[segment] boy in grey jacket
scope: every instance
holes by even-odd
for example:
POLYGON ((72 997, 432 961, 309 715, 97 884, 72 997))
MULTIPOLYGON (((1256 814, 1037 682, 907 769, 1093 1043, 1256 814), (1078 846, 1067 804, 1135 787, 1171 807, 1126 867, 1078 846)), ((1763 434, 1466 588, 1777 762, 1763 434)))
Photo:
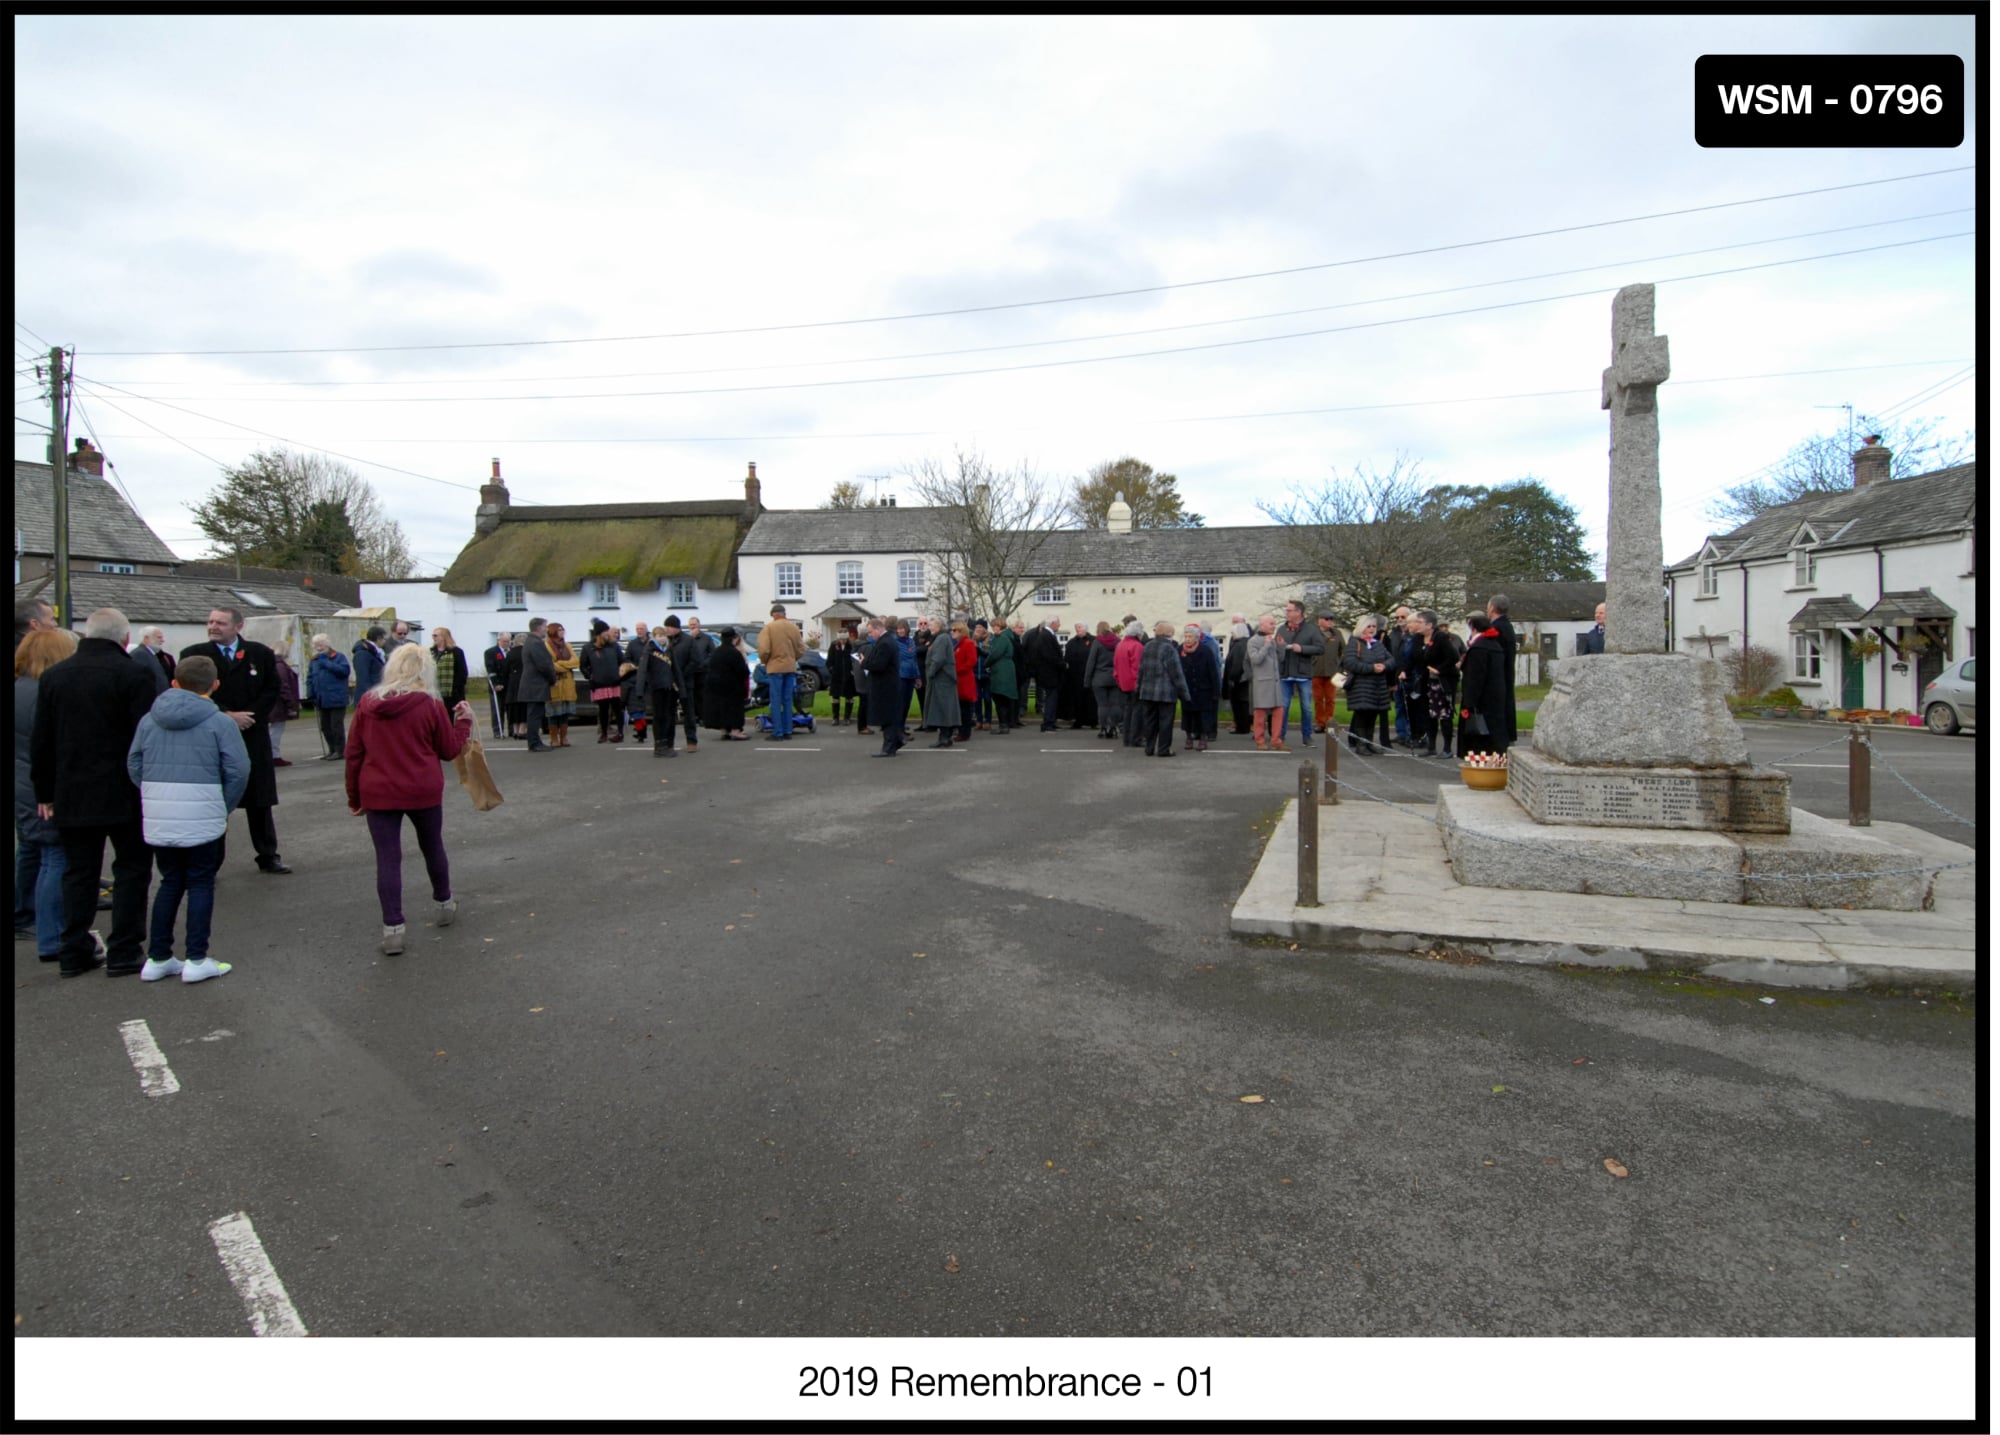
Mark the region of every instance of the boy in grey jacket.
POLYGON ((151 915, 148 956, 139 976, 149 982, 177 975, 188 984, 228 973, 233 968, 208 956, 215 883, 228 816, 243 796, 250 778, 250 759, 239 726, 210 700, 219 683, 214 659, 198 655, 181 660, 172 687, 160 696, 139 726, 127 756, 127 772, 141 791, 144 836, 155 857, 160 879, 151 915), (174 928, 183 894, 187 897, 186 961, 173 957, 174 928))

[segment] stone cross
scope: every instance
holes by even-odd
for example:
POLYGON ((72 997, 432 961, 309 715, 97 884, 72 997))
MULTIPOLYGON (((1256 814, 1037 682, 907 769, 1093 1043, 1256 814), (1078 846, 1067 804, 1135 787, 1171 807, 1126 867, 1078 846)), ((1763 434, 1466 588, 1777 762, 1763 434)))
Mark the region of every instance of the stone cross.
POLYGON ((1602 375, 1602 407, 1611 411, 1610 482, 1607 554, 1606 653, 1660 653, 1665 651, 1666 629, 1664 606, 1657 386, 1669 377, 1668 339, 1654 333, 1654 285, 1638 284, 1619 289, 1613 304, 1613 363, 1602 375))

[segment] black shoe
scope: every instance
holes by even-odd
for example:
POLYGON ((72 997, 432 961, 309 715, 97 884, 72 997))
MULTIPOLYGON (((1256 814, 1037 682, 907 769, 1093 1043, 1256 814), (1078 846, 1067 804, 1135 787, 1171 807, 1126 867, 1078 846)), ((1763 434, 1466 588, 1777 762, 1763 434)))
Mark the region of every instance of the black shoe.
POLYGON ((274 860, 268 863, 258 863, 258 870, 264 874, 275 875, 292 875, 293 869, 280 860, 274 860))
POLYGON ((113 907, 112 883, 100 884, 97 902, 97 911, 108 911, 113 907))
POLYGON ((16 940, 33 940, 36 935, 36 929, 32 926, 17 927, 14 934, 16 940))
POLYGON ((657 758, 672 758, 676 756, 675 749, 667 747, 655 747, 652 754, 657 758))
POLYGON ((60 971, 59 975, 64 979, 85 975, 95 971, 106 964, 104 957, 93 954, 85 965, 77 967, 64 966, 60 971))
POLYGON ((104 971, 107 977, 119 977, 137 975, 143 970, 143 964, 136 966, 111 966, 107 964, 104 971))

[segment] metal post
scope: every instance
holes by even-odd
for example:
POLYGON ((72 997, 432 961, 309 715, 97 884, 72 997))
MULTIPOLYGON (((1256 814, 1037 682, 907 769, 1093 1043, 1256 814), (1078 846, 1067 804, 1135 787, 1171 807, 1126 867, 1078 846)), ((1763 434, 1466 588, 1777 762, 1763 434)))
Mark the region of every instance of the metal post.
POLYGON ((52 503, 53 593, 56 622, 64 632, 73 629, 71 607, 67 471, 69 465, 64 362, 66 354, 57 346, 50 353, 52 408, 50 450, 53 485, 52 503))
POLYGON ((1314 763, 1308 758, 1300 764, 1298 779, 1298 842, 1297 907, 1315 907, 1319 906, 1318 803, 1316 799, 1317 775, 1314 763))
POLYGON ((1338 805, 1339 799, 1337 779, 1338 765, 1338 747, 1333 730, 1329 728, 1324 731, 1325 760, 1320 802, 1326 805, 1338 805))
POLYGON ((1872 825, 1872 784, 1871 761, 1872 748, 1863 725, 1851 725, 1848 752, 1848 793, 1849 825, 1865 827, 1872 825))

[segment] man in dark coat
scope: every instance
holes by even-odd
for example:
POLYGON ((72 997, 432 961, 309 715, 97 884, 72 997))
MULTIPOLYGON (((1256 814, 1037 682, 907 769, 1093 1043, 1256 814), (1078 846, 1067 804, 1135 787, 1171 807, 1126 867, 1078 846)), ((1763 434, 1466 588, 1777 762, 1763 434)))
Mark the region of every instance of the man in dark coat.
MULTIPOLYGON (((698 630, 699 618, 690 618, 688 628, 671 639, 670 649, 680 701, 680 716, 689 752, 697 749, 701 712, 701 695, 705 692, 707 666, 714 649, 713 639, 698 630)), ((669 618, 669 623, 678 623, 678 618, 669 618)))
POLYGON ((368 629, 363 638, 356 643, 351 656, 355 685, 354 698, 356 702, 381 681, 386 661, 386 649, 382 646, 387 634, 379 625, 368 629))
POLYGON ((1060 697, 1065 675, 1065 652, 1059 619, 1052 618, 1027 635, 1025 665, 1035 683, 1042 733, 1055 730, 1060 712, 1060 697))
POLYGON ((648 694, 654 756, 662 758, 675 757, 674 734, 681 689, 675 661, 675 645, 683 639, 679 618, 670 614, 652 633, 642 652, 639 674, 642 689, 648 694))
POLYGON ((1600 603, 1595 607, 1594 622, 1595 626, 1587 632, 1577 635, 1574 653, 1579 656, 1602 654, 1605 650, 1605 622, 1606 604, 1600 603))
POLYGON ((623 677, 623 696, 635 740, 643 740, 646 730, 648 693, 641 680, 641 674, 651 642, 651 630, 643 621, 636 624, 634 637, 626 643, 624 661, 632 666, 632 671, 623 677))
POLYGON ((1226 654, 1222 682, 1222 690, 1230 705, 1233 732, 1237 735, 1252 735, 1251 716, 1250 674, 1247 662, 1248 644, 1252 629, 1240 614, 1233 617, 1230 639, 1226 654))
POLYGON ((159 628, 149 628, 142 633, 139 641, 130 648, 130 657, 154 684, 156 696, 170 686, 171 678, 165 657, 153 644, 155 637, 163 642, 163 635, 159 628))
POLYGON ((145 961, 146 911, 153 859, 143 837, 140 793, 126 771, 126 754, 155 697, 151 681, 124 651, 130 628, 122 612, 106 608, 91 613, 75 655, 46 669, 39 681, 31 740, 30 772, 38 816, 56 825, 65 861, 62 890, 64 920, 59 973, 65 978, 85 974, 101 964, 92 937, 105 844, 112 845, 114 889, 108 975, 139 973, 145 961))
POLYGON ((510 658, 510 691, 520 703, 529 752, 543 752, 553 750, 542 737, 549 694, 557 678, 553 657, 545 639, 547 621, 539 617, 531 619, 527 634, 516 647, 521 656, 519 670, 514 672, 510 658))
POLYGON ((513 635, 507 632, 501 632, 496 635, 496 643, 483 653, 483 664, 489 683, 489 700, 492 736, 497 739, 501 736, 506 707, 506 674, 513 635))
POLYGON ((1515 679, 1518 642, 1516 631, 1508 617, 1509 599, 1503 594, 1496 594, 1489 601, 1487 608, 1491 628, 1497 631, 1505 662, 1506 708, 1505 712, 1506 742, 1510 746, 1518 737, 1515 701, 1515 679))
POLYGON ((1094 641, 1086 624, 1077 623, 1072 636, 1065 645, 1063 678, 1061 690, 1061 712, 1068 717, 1071 730, 1079 729, 1088 723, 1094 726, 1096 722, 1094 699, 1085 681, 1085 671, 1094 641))
POLYGON ((1461 659, 1459 700, 1459 754, 1505 752, 1513 743, 1513 703, 1511 668, 1499 630, 1491 622, 1491 616, 1474 613, 1467 618, 1473 634, 1461 659), (1472 730, 1484 726, 1484 734, 1472 730))
POLYGON ((234 607, 211 609, 207 624, 209 641, 183 649, 179 657, 203 656, 215 661, 220 682, 211 699, 241 729, 251 765, 250 779, 240 805, 245 812, 259 872, 279 876, 293 871, 280 857, 273 810, 278 800, 269 724, 281 697, 281 683, 274 652, 267 646, 241 637, 243 613, 234 607))
POLYGON ((893 757, 904 742, 906 706, 903 700, 900 675, 901 653, 899 644, 888 636, 884 621, 877 617, 870 620, 868 631, 870 645, 863 661, 863 675, 868 711, 875 715, 883 737, 882 750, 873 756, 893 757))

